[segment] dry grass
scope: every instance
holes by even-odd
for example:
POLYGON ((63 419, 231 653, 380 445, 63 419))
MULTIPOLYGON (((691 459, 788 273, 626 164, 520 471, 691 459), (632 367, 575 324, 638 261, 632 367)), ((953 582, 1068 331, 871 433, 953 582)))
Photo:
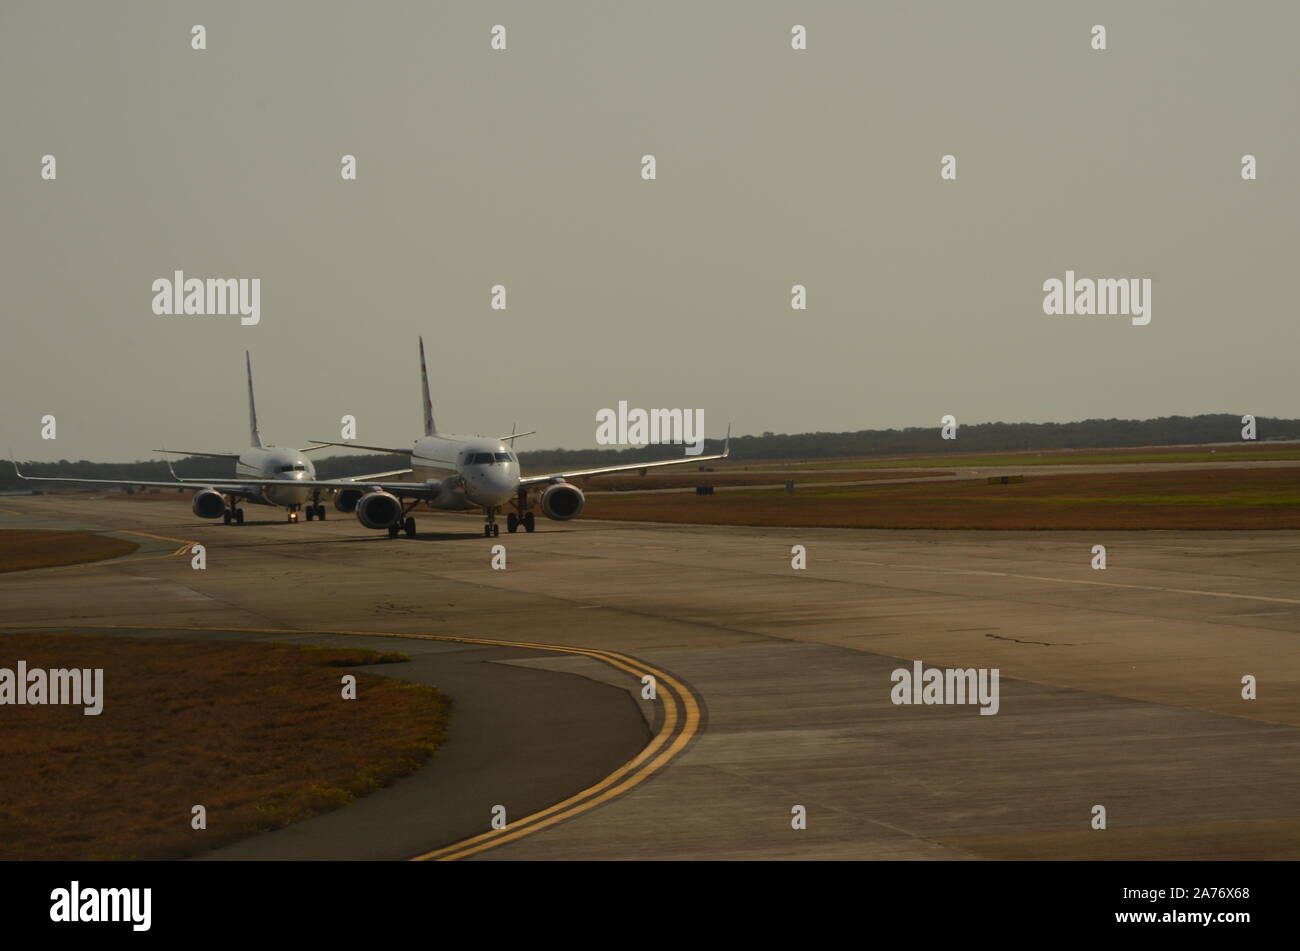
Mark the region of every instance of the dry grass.
POLYGON ((1033 450, 973 451, 962 449, 959 441, 945 445, 943 452, 851 457, 812 458, 797 460, 745 460, 744 465, 751 469, 845 469, 913 466, 918 467, 965 467, 1128 464, 1137 463, 1219 463, 1233 461, 1263 462, 1300 460, 1300 444, 1293 442, 1250 442, 1197 446, 1171 446, 1033 450))
POLYGON ((1129 529, 1300 529, 1300 470, 1253 468, 1248 469, 1034 476, 1030 473, 1022 484, 990 485, 981 480, 900 485, 797 489, 792 497, 779 490, 734 490, 703 497, 685 494, 645 494, 589 497, 584 515, 590 518, 716 524, 879 528, 1124 530, 1129 529))
POLYGON ((587 477, 587 483, 592 491, 630 491, 675 488, 690 488, 699 485, 726 486, 747 486, 772 485, 792 479, 800 483, 889 480, 954 475, 952 471, 929 469, 911 471, 903 469, 870 469, 849 471, 821 471, 793 468, 786 470, 775 468, 758 471, 729 467, 707 472, 674 470, 650 471, 644 477, 635 473, 587 477))
POLYGON ((139 546, 135 543, 115 538, 87 533, 31 530, 2 530, 0 534, 0 572, 16 571, 96 561, 118 557, 134 552, 139 546))
POLYGON ((167 859, 192 855, 336 808, 416 770, 444 739, 449 703, 436 689, 358 672, 358 700, 342 701, 340 680, 347 667, 406 658, 353 649, 304 649, 296 646, 90 635, 0 634, 0 667, 14 668, 21 658, 32 668, 104 668, 104 712, 85 717, 80 706, 1 706, 0 859, 167 859), (207 807, 207 830, 191 830, 191 808, 197 803, 207 807))

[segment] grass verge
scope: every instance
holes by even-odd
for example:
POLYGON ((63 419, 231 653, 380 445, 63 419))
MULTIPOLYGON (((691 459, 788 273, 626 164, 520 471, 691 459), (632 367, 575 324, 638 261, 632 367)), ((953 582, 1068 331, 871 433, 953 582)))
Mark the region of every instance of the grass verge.
POLYGON ((1300 472, 1292 468, 1251 468, 1160 472, 1027 476, 1024 483, 992 486, 981 480, 882 486, 802 487, 789 497, 782 491, 738 489, 704 497, 684 494, 634 494, 590 496, 583 516, 598 519, 799 527, 806 526, 918 529, 1048 529, 1081 530, 1189 529, 1300 529, 1300 472))
POLYGON ((18 571, 103 560, 129 554, 139 547, 136 543, 93 533, 12 529, 0 531, 0 572, 18 571))
POLYGON ((21 658, 32 668, 104 668, 103 713, 86 717, 81 706, 0 706, 4 769, 0 771, 0 860, 169 859, 187 857, 335 809, 417 770, 444 741, 450 700, 434 688, 357 671, 357 700, 342 700, 341 678, 348 668, 405 661, 404 655, 363 650, 125 636, 0 633, 0 668, 14 669, 21 658), (192 806, 206 807, 207 830, 191 828, 192 806))

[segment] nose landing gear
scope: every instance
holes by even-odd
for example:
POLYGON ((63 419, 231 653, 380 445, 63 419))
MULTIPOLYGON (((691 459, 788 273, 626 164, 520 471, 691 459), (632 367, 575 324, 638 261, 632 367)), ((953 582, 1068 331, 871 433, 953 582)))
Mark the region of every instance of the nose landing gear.
POLYGON ((484 537, 495 537, 499 536, 499 526, 496 522, 496 507, 484 508, 486 519, 484 530, 484 537))

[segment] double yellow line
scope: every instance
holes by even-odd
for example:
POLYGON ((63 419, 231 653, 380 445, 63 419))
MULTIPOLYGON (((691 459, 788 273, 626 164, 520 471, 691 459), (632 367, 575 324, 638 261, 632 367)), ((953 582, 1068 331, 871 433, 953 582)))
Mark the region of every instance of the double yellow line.
POLYGON ((449 861, 468 857, 542 830, 593 809, 633 789, 658 772, 685 749, 701 729, 701 711, 692 689, 675 677, 636 658, 612 651, 518 641, 495 640, 461 636, 386 632, 223 627, 119 625, 65 625, 89 629, 134 630, 170 630, 307 635, 321 634, 344 636, 400 638, 541 650, 589 657, 619 669, 640 681, 647 674, 655 679, 657 702, 663 703, 663 715, 659 730, 639 753, 603 779, 560 802, 507 824, 506 828, 492 830, 413 857, 409 861, 449 861))
POLYGON ((701 719, 699 706, 691 690, 676 678, 639 660, 612 651, 520 642, 509 642, 427 635, 406 635, 433 639, 529 648, 582 655, 601 661, 626 672, 640 680, 645 674, 655 678, 657 699, 663 703, 663 719, 659 730, 643 750, 601 781, 558 803, 508 824, 505 828, 489 831, 414 857, 410 861, 450 861, 471 856, 542 830, 592 809, 629 791, 647 780, 683 751, 700 729, 701 719))
POLYGON ((182 543, 177 549, 167 555, 157 556, 147 556, 136 560, 149 560, 153 558, 162 558, 173 557, 185 553, 199 542, 195 541, 180 539, 169 536, 163 536, 135 530, 120 530, 125 534, 131 534, 163 541, 177 541, 182 543))

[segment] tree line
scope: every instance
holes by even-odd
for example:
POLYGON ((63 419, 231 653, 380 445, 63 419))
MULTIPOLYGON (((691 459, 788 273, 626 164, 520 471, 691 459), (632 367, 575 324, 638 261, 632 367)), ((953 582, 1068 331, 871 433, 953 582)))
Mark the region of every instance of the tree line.
MULTIPOLYGON (((1207 414, 1189 417, 1175 416, 1144 420, 1094 419, 1065 423, 983 423, 959 426, 956 439, 940 439, 940 426, 830 433, 826 432, 732 436, 731 458, 741 460, 801 461, 811 459, 982 452, 1195 445, 1241 441, 1242 418, 1234 414, 1207 414)), ((652 446, 621 449, 546 449, 518 452, 525 474, 647 461, 677 455, 678 446, 652 446)), ((165 461, 118 463, 61 460, 57 462, 21 464, 25 475, 160 481, 171 479, 165 461)), ((406 456, 389 454, 334 455, 315 460, 319 478, 339 478, 402 468, 407 464, 406 456)), ((172 463, 181 477, 231 479, 234 466, 222 460, 188 456, 172 463)), ((1256 418, 1258 440, 1300 440, 1300 420, 1260 417, 1256 418)), ((0 463, 0 487, 10 490, 33 487, 16 479, 11 463, 0 463)), ((722 440, 706 440, 704 455, 721 452, 722 440)))

